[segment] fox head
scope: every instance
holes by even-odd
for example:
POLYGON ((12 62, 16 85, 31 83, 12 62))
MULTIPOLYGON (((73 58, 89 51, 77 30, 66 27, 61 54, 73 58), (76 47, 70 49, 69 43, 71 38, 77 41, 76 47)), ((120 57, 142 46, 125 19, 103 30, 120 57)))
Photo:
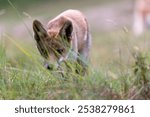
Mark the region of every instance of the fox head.
POLYGON ((33 23, 34 39, 35 39, 37 43, 37 47, 41 55, 47 60, 54 62, 58 61, 66 56, 69 50, 70 46, 72 30, 73 30, 71 21, 67 20, 63 20, 61 23, 59 30, 55 31, 55 25, 50 25, 52 26, 48 28, 48 30, 45 29, 40 21, 36 20, 34 20, 33 23))

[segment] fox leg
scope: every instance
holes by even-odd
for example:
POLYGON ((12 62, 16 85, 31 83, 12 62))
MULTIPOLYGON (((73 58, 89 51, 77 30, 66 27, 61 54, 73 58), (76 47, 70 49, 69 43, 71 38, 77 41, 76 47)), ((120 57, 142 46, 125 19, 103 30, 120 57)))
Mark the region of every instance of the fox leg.
POLYGON ((88 73, 89 59, 89 53, 91 46, 91 36, 88 32, 86 42, 84 48, 78 52, 80 53, 79 54, 77 60, 78 63, 81 67, 80 71, 78 71, 80 75, 80 72, 83 76, 84 75, 88 73))

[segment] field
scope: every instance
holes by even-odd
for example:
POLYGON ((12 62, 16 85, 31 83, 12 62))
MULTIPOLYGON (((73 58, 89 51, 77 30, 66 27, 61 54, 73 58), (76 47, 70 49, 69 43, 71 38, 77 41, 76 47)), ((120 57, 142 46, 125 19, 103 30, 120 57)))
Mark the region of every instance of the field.
MULTIPOLYGON (((51 1, 42 3, 40 0, 35 4, 34 0, 33 3, 25 2, 26 3, 11 1, 8 0, 0 10, 0 99, 47 99, 110 99, 150 99, 150 52, 149 54, 150 44, 149 40, 150 36, 149 32, 145 30, 144 34, 139 37, 134 37, 131 30, 132 22, 132 9, 129 5, 129 9, 121 10, 125 7, 120 5, 124 4, 118 0, 113 0, 112 4, 109 0, 96 0, 90 1, 85 4, 84 1, 77 0, 77 2, 73 1, 67 2, 64 0, 57 2, 51 1), (46 70, 43 66, 43 59, 40 55, 36 47, 36 43, 33 37, 32 26, 32 21, 35 19, 40 19, 45 25, 47 21, 66 9, 71 9, 78 9, 84 12, 89 21, 93 38, 90 56, 90 65, 89 74, 85 76, 81 76, 73 72, 67 73, 69 71, 65 71, 65 75, 62 77, 58 70, 52 71, 46 70), (116 7, 120 9, 120 13, 112 10, 116 7), (109 13, 112 15, 112 20, 109 16, 104 16, 109 13), (130 17, 124 17, 123 13, 130 17), (113 19, 118 16, 121 18, 113 19)), ((127 1, 126 5, 131 4, 127 1)))

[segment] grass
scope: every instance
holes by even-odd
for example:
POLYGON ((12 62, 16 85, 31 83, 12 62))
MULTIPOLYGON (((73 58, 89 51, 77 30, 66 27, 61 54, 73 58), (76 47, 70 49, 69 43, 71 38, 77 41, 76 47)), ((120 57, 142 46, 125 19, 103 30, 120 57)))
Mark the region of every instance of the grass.
MULTIPOLYGON (((39 54, 36 48, 32 46, 33 45, 25 41, 21 42, 12 38, 5 34, 3 37, 2 42, 0 46, 0 57, 1 55, 0 64, 0 99, 149 99, 149 96, 147 92, 149 92, 149 80, 150 70, 149 72, 150 58, 149 53, 144 50, 140 50, 138 47, 134 47, 135 49, 130 48, 126 46, 124 50, 128 50, 128 54, 127 53, 123 55, 130 59, 126 65, 127 61, 122 57, 113 57, 107 62, 105 59, 106 56, 100 58, 102 61, 96 61, 100 57, 95 52, 91 53, 91 57, 92 61, 90 70, 89 75, 85 76, 84 77, 73 73, 68 74, 63 77, 58 72, 60 71, 49 71, 44 68, 42 64, 42 58, 39 54), (7 43, 11 43, 11 47, 7 47, 7 43), (106 61, 102 65, 102 63, 104 60, 106 61), (130 53, 129 57, 126 56, 130 53), (13 55, 8 54, 9 52, 13 55)), ((107 39, 107 41, 101 43, 109 43, 105 48, 109 49, 107 54, 111 54, 111 50, 116 42, 112 40, 109 42, 110 37, 105 35, 103 38, 107 39), (112 47, 107 48, 111 45, 112 47)), ((133 48, 133 42, 126 40, 126 43, 130 43, 133 48)), ((95 45, 92 49, 94 51, 98 48, 95 43, 95 45)), ((124 38, 127 35, 119 32, 124 38)), ((99 41, 98 39, 94 41, 99 41)))
MULTIPOLYGON (((147 32, 137 39, 130 34, 130 31, 120 29, 119 31, 115 31, 111 32, 101 33, 97 31, 92 32, 93 42, 91 52, 91 61, 89 73, 87 76, 81 76, 72 72, 67 73, 62 77, 58 70, 49 71, 43 67, 43 59, 40 55, 37 49, 33 38, 31 37, 27 41, 26 36, 21 39, 12 34, 8 33, 1 33, 0 41, 0 99, 150 99, 150 82, 149 84, 150 76, 150 55, 149 51, 150 49, 149 36, 148 32, 147 32)), ((16 25, 21 20, 22 24, 22 14, 19 19, 15 17, 14 21, 16 25)), ((4 21, 7 20, 9 26, 9 19, 3 17, 4 21)), ((55 8, 50 8, 54 10, 53 15, 56 14, 55 8)), ((47 7, 45 6, 40 12, 44 11, 47 7)), ((17 15, 15 11, 15 16, 19 15, 18 9, 16 9, 18 13, 17 15)), ((60 10, 64 8, 63 5, 60 6, 60 10)), ((11 17, 12 13, 9 17, 11 17)))

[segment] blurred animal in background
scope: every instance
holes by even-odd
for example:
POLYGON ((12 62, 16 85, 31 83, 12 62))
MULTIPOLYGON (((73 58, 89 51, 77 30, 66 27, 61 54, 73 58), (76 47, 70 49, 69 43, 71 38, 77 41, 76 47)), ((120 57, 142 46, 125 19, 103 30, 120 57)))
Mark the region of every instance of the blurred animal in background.
POLYGON ((134 15, 133 30, 134 34, 137 36, 141 35, 143 32, 145 27, 149 25, 150 25, 150 0, 136 0, 135 2, 134 11, 134 15))
POLYGON ((57 65, 60 66, 60 64, 68 59, 72 56, 75 61, 83 67, 83 75, 85 72, 87 67, 87 63, 89 58, 89 52, 91 44, 91 36, 89 30, 88 24, 86 19, 82 13, 80 11, 76 10, 68 10, 66 11, 65 11, 53 19, 49 21, 47 25, 47 29, 45 29, 40 21, 36 20, 33 21, 33 25, 34 37, 37 43, 37 47, 40 53, 45 59, 45 67, 49 69, 51 68, 49 63, 52 62, 54 63, 54 61, 57 62, 57 65))

